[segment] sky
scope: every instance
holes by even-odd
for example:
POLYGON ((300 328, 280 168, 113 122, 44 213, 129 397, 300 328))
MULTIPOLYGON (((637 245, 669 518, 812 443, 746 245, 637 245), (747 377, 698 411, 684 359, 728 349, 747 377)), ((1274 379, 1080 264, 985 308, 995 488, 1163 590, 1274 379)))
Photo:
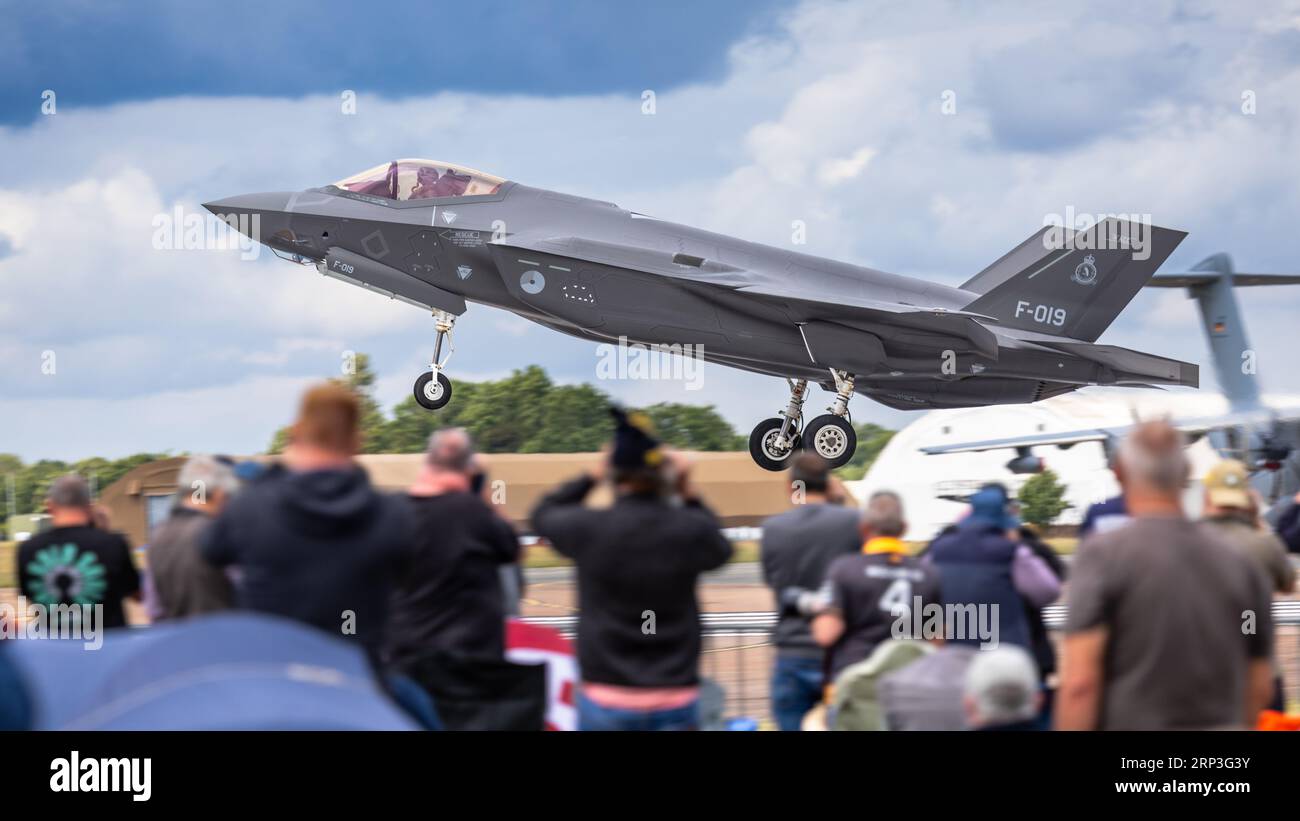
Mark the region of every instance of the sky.
MULTIPOLYGON (((140 451, 258 452, 290 417, 302 387, 337 372, 348 351, 371 354, 384 406, 403 400, 431 353, 434 331, 427 314, 263 254, 246 261, 237 249, 156 249, 157 220, 236 193, 317 187, 398 156, 433 157, 778 247, 791 247, 793 222, 806 225, 804 252, 956 285, 1040 228, 1051 215, 1135 213, 1190 234, 1161 270, 1184 270, 1214 252, 1229 252, 1241 271, 1300 271, 1296 227, 1300 201, 1300 2, 1098 2, 1075 8, 1008 2, 572 2, 384 3, 0 2, 0 449, 29 459, 119 456, 140 451)), ((715 405, 742 434, 785 404, 782 381, 706 365, 700 390, 672 381, 598 380, 596 347, 477 304, 457 323, 452 379, 498 378, 539 363, 560 383, 588 382, 630 404, 676 401, 715 405)), ((1099 341, 1201 363, 1203 386, 1214 387, 1194 304, 1177 290, 1142 292, 1099 341)), ((1291 368, 1300 286, 1239 292, 1266 391, 1300 392, 1300 370, 1291 368)), ((856 397, 853 419, 899 426, 913 417, 856 397)), ((830 402, 815 391, 810 410, 830 402)))

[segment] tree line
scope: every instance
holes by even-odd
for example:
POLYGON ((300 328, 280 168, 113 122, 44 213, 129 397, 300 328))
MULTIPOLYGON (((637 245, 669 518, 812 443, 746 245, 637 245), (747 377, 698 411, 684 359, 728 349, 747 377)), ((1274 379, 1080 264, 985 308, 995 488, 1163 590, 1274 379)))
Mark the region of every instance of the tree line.
MULTIPOLYGON (((426 411, 409 395, 386 414, 373 394, 376 377, 367 354, 357 354, 350 372, 333 380, 357 393, 362 406, 363 453, 422 453, 432 432, 439 427, 463 427, 473 435, 480 450, 487 453, 561 453, 598 451, 609 438, 613 426, 608 411, 612 398, 589 384, 556 384, 540 366, 529 366, 502 379, 477 382, 456 381, 452 403, 437 412, 426 411)), ((10 511, 9 499, 12 491, 12 511, 21 514, 40 512, 49 483, 59 476, 73 471, 89 478, 97 489, 105 488, 136 466, 173 455, 166 453, 141 453, 114 460, 96 457, 74 462, 43 460, 28 464, 12 454, 0 454, 0 477, 4 478, 5 517, 10 511)), ((641 408, 653 422, 661 438, 673 448, 700 451, 745 451, 748 437, 737 432, 713 407, 664 402, 641 408)), ((861 478, 894 432, 867 422, 857 425, 858 447, 853 460, 839 471, 844 479, 861 478)), ((268 453, 279 453, 288 441, 288 427, 277 430, 268 446, 268 453)))

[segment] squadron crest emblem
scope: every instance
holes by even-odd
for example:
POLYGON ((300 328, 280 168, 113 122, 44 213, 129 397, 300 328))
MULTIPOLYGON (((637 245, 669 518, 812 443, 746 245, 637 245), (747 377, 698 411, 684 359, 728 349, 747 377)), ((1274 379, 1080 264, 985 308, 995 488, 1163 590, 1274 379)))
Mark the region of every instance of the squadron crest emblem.
POLYGON ((1095 264, 1095 259, 1093 255, 1089 254, 1084 258, 1083 262, 1076 267, 1072 276, 1072 280, 1081 285, 1092 285, 1095 281, 1097 277, 1097 270, 1095 264))

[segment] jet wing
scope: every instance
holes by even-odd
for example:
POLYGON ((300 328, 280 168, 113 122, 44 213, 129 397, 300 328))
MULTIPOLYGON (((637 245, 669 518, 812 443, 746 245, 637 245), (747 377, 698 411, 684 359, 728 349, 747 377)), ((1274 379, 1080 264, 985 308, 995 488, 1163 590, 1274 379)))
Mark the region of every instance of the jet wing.
POLYGON ((582 237, 520 234, 490 244, 522 251, 531 251, 686 280, 701 282, 735 288, 749 283, 753 276, 749 271, 713 260, 657 249, 599 241, 582 237))
POLYGON ((945 307, 912 306, 802 288, 795 289, 773 280, 766 274, 703 258, 656 249, 612 243, 580 237, 519 234, 491 243, 497 247, 552 255, 655 274, 754 295, 783 303, 795 323, 839 322, 854 326, 887 326, 908 328, 921 333, 948 337, 967 343, 958 347, 996 359, 998 354, 997 336, 977 320, 993 321, 991 316, 945 307))
MULTIPOLYGON (((932 446, 919 448, 923 452, 930 455, 969 452, 981 452, 991 450, 1029 448, 1042 445, 1055 445, 1061 448, 1067 448, 1083 442, 1103 442, 1121 439, 1132 429, 1134 425, 1121 425, 1052 433, 1046 433, 932 446)), ((1274 419, 1273 411, 1261 410, 1184 420, 1172 420, 1172 424, 1185 434, 1195 437, 1216 429, 1257 425, 1274 419)))

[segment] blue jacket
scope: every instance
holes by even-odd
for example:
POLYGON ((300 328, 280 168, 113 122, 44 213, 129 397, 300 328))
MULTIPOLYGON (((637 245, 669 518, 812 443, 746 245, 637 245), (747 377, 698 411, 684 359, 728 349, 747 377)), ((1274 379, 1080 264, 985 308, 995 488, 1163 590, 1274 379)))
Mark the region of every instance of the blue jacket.
MULTIPOLYGON (((984 521, 968 519, 934 539, 928 551, 928 559, 939 569, 944 606, 973 604, 979 606, 998 605, 997 639, 1000 644, 1011 644, 1029 649, 1031 644, 1024 604, 1014 584, 1012 570, 1017 547, 999 526, 984 521)), ((946 639, 958 644, 977 645, 982 641, 978 632, 978 622, 972 623, 969 617, 963 621, 965 638, 958 638, 953 625, 949 624, 946 639)), ((987 626, 992 614, 986 610, 981 616, 987 626)))

